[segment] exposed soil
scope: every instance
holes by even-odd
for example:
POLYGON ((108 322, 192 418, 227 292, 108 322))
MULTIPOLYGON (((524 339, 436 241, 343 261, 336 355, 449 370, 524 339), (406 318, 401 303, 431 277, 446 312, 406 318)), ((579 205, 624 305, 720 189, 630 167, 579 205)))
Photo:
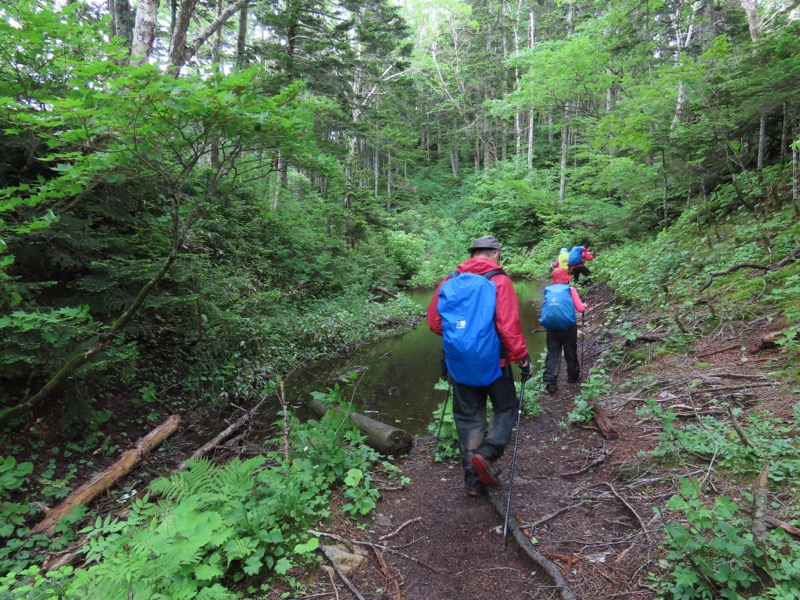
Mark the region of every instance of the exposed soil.
MULTIPOLYGON (((603 404, 620 437, 613 441, 605 439, 596 428, 564 425, 580 386, 566 384, 564 367, 561 371, 558 393, 541 398, 546 413, 521 423, 512 491, 511 514, 535 543, 534 548, 561 572, 569 590, 556 589, 544 569, 525 553, 510 532, 504 544, 503 532, 513 441, 497 465, 502 468, 501 485, 488 496, 476 498, 466 496, 460 466, 433 461, 434 439, 418 439, 410 456, 398 464, 413 482, 402 489, 384 490, 376 515, 366 530, 338 531, 344 538, 383 546, 383 551, 373 547, 368 567, 351 576, 351 585, 364 598, 401 600, 483 600, 573 598, 592 600, 619 598, 656 598, 647 578, 658 572, 657 551, 665 518, 653 509, 664 507, 684 476, 707 477, 722 493, 727 490, 725 478, 698 459, 697 465, 681 464, 671 471, 646 460, 642 453, 655 447, 660 427, 636 414, 646 396, 674 409, 684 422, 717 409, 706 401, 719 396, 744 409, 767 403, 772 411, 789 419, 791 411, 790 393, 771 372, 783 358, 779 350, 755 351, 767 321, 756 321, 707 336, 695 352, 700 358, 669 355, 637 370, 635 387, 621 385, 630 379, 628 368, 619 368, 611 372, 614 392, 603 404)), ((586 321, 585 374, 605 345, 625 343, 624 339, 603 334, 601 311, 612 303, 609 291, 597 288, 590 291, 587 302, 596 312, 586 321)), ((337 580, 337 598, 353 598, 357 595, 337 580)), ((334 597, 329 584, 305 597, 334 597)))

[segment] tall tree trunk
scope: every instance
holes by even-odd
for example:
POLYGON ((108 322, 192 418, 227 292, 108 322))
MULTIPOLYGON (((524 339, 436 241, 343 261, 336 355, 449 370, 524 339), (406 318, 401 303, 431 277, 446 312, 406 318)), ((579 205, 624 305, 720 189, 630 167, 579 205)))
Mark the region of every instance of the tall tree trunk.
POLYGON ((797 128, 795 135, 795 141, 793 145, 792 158, 792 171, 793 175, 792 194, 792 200, 794 211, 796 216, 800 216, 800 128, 797 128))
POLYGON ((157 20, 157 12, 159 4, 159 0, 140 0, 136 12, 131 55, 131 64, 135 66, 139 66, 148 60, 153 47, 157 20))
POLYGON ((460 152, 457 143, 451 143, 449 150, 450 159, 451 167, 452 174, 457 177, 459 173, 460 152))
POLYGON ((533 160, 534 154, 533 150, 534 132, 534 111, 530 109, 528 120, 528 137, 527 160, 527 166, 530 171, 533 167, 533 160))
POLYGON ((740 4, 744 10, 747 18, 748 25, 750 36, 752 41, 755 42, 760 38, 761 28, 761 22, 758 13, 758 0, 740 0, 740 4))
MULTIPOLYGON (((210 164, 212 169, 218 170, 220 166, 220 139, 218 133, 213 133, 210 142, 210 164)), ((221 54, 220 55, 222 39, 220 28, 215 35, 211 50, 212 63, 214 64, 217 71, 221 70, 220 60, 221 54)), ((216 12, 218 18, 222 10, 222 0, 217 0, 216 12)))
POLYGON ((766 139, 767 121, 766 116, 763 112, 760 117, 759 128, 759 139, 757 157, 757 174, 759 183, 763 181, 763 172, 765 149, 766 139))
POLYGON ((131 8, 129 0, 109 0, 109 12, 111 16, 110 32, 112 36, 118 36, 126 41, 126 45, 130 48, 132 44, 135 21, 135 15, 131 8))
POLYGON ((236 62, 238 69, 245 69, 248 63, 247 56, 247 48, 248 14, 248 6, 246 3, 241 9, 240 14, 237 41, 236 62))
POLYGON ((565 111, 565 119, 561 129, 561 150, 560 171, 559 202, 563 203, 565 199, 566 189, 567 171, 570 130, 567 119, 568 107, 565 111))
POLYGON ((187 43, 188 29, 198 0, 181 0, 170 45, 170 54, 169 56, 170 64, 177 67, 184 65, 187 43))
POLYGON ((376 199, 379 197, 379 182, 380 170, 379 153, 379 149, 377 145, 375 145, 374 150, 373 166, 374 182, 374 195, 376 199))
POLYGON ((387 148, 387 162, 386 166, 387 180, 387 212, 391 214, 392 207, 391 203, 392 187, 392 157, 391 150, 387 148))

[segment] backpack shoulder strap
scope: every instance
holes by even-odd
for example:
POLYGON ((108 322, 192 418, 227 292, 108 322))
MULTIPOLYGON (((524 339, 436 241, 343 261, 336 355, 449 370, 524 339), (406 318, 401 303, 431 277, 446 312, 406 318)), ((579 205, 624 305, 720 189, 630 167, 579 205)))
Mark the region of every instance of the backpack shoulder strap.
POLYGON ((502 269, 497 269, 493 270, 483 274, 484 277, 490 280, 495 276, 499 274, 506 274, 504 270, 502 269))
POLYGON ((453 270, 446 276, 445 281, 451 279, 455 278, 460 274, 457 270, 453 270))

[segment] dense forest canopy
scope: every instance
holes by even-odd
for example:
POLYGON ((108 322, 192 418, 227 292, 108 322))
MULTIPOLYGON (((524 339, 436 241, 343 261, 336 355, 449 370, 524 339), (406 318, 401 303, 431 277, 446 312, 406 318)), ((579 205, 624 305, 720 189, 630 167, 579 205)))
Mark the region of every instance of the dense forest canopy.
POLYGON ((610 246, 663 230, 691 209, 702 231, 712 230, 717 219, 743 210, 762 220, 761 200, 798 207, 798 3, 704 0, 697 2, 463 2, 312 0, 215 2, 61 3, 21 0, 1 8, 0 95, 3 99, 2 211, 2 372, 6 421, 43 402, 69 380, 74 390, 103 385, 104 373, 136 378, 155 368, 151 353, 175 344, 195 366, 232 365, 203 382, 187 376, 187 390, 214 392, 246 364, 280 370, 336 348, 335 340, 305 342, 295 327, 310 314, 334 313, 345 297, 360 298, 361 319, 367 317, 375 287, 429 284, 459 256, 467 239, 489 230, 505 242, 511 272, 537 274, 535 255, 574 241, 610 246))
MULTIPOLYGON (((8 0, 0 6, 0 429, 8 453, 45 463, 39 451, 49 434, 74 444, 102 438, 103 424, 115 420, 151 427, 172 412, 211 413, 227 400, 248 407, 276 390, 281 377, 317 360, 396 332, 421 311, 400 291, 431 286, 463 259, 470 240, 489 233, 502 240, 504 269, 514 277, 544 278, 559 248, 582 244, 598 250, 599 276, 613 288, 617 303, 645 302, 670 314, 682 349, 703 327, 686 325, 693 311, 718 324, 723 310, 739 315, 752 300, 775 303, 769 318, 784 323, 782 343, 794 358, 800 349, 795 259, 800 253, 800 0, 262 0, 8 0), (698 296, 718 277, 740 278, 721 306, 698 296), (746 279, 749 268, 764 277, 746 279)), ((167 568, 178 568, 170 584, 192 597, 239 598, 223 586, 230 564, 245 565, 234 577, 288 573, 294 559, 315 549, 306 532, 329 514, 328 488, 345 484, 350 515, 368 513, 377 495, 362 471, 378 460, 339 424, 318 429, 292 423, 284 409, 285 452, 217 467, 207 462, 154 486, 154 493, 183 505, 214 504, 205 515, 217 537, 195 553, 196 564, 151 561, 128 548, 174 547, 149 537, 164 511, 142 500, 129 516, 134 543, 115 536, 124 526, 107 520, 87 529, 97 542, 88 555, 99 563, 69 584, 76 597, 126 588, 126 574, 98 557, 138 560, 136 584, 160 591, 167 568), (250 529, 246 513, 264 526, 250 529), (303 456, 290 462, 289 445, 303 456)), ((9 542, 0 559, 11 583, 51 546, 22 526, 32 520, 33 504, 14 501, 34 465, 0 455, 0 535, 9 542)), ((186 509, 186 528, 204 522, 186 509)), ((76 540, 55 541, 57 553, 76 540)))

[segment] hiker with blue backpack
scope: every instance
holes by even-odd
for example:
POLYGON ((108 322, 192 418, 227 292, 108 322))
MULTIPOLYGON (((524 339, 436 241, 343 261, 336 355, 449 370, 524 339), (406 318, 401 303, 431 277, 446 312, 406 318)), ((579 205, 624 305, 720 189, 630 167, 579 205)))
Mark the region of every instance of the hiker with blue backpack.
POLYGON ((453 414, 458 436, 467 495, 475 497, 483 494, 488 486, 499 485, 494 463, 502 456, 511 435, 518 406, 511 365, 515 361, 520 369, 523 382, 531 377, 532 367, 521 326, 517 296, 512 282, 500 267, 501 246, 493 236, 484 236, 475 240, 469 249, 470 258, 460 264, 439 285, 428 306, 427 323, 432 331, 442 336, 446 367, 453 391, 453 414), (487 429, 487 398, 492 402, 492 415, 487 429))
POLYGON ((577 383, 580 379, 580 367, 577 348, 577 321, 575 312, 585 313, 586 307, 575 288, 569 285, 571 277, 566 268, 555 268, 551 274, 553 285, 545 287, 540 322, 546 330, 546 345, 547 351, 543 376, 543 382, 548 393, 552 394, 558 391, 557 382, 560 368, 562 351, 567 365, 567 383, 577 383))
POLYGON ((594 258, 590 252, 583 246, 575 246, 569 251, 568 262, 568 267, 570 274, 571 272, 573 282, 577 285, 580 275, 583 274, 587 278, 592 272, 585 266, 585 262, 591 261, 594 258))

